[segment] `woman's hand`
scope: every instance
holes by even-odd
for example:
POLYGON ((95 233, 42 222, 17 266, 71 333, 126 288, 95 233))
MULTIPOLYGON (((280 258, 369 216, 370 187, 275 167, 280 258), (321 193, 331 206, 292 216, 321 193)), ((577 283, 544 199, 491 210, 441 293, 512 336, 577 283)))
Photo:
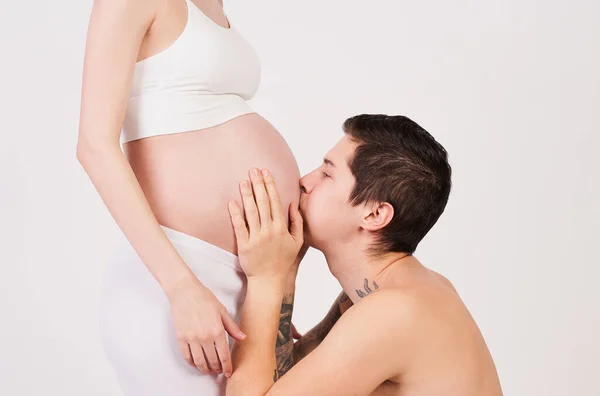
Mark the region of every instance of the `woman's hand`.
POLYGON ((296 204, 292 203, 289 208, 290 231, 287 224, 272 174, 266 170, 253 169, 250 173, 251 184, 245 179, 241 184, 241 190, 244 214, 235 201, 230 202, 229 209, 236 236, 240 264, 249 280, 256 277, 275 279, 284 281, 295 264, 299 252, 303 245, 303 221, 296 204))
POLYGON ((196 367, 206 374, 215 373, 224 373, 228 378, 232 372, 231 356, 226 333, 230 334, 234 339, 241 340, 245 339, 245 335, 229 315, 226 309, 211 292, 194 277, 178 288, 176 292, 170 296, 171 308, 177 338, 183 358, 191 365, 196 367))

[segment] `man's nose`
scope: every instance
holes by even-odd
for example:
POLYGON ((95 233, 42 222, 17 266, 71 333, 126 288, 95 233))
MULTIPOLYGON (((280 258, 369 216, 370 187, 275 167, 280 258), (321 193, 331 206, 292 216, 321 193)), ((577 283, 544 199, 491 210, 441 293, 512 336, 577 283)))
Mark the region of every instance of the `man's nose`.
POLYGON ((299 182, 300 186, 301 193, 302 193, 306 194, 310 192, 310 188, 307 179, 310 174, 301 178, 299 182))

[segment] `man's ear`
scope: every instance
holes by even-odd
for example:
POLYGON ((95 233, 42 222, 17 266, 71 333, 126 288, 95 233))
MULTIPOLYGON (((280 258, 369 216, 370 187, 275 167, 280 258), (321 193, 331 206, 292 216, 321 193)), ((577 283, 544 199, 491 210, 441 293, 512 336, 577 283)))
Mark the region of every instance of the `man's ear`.
POLYGON ((365 208, 365 215, 364 215, 361 223, 361 227, 366 230, 372 231, 376 231, 381 229, 388 225, 391 221, 393 217, 394 213, 394 209, 391 204, 386 202, 382 203, 376 203, 372 205, 365 208))

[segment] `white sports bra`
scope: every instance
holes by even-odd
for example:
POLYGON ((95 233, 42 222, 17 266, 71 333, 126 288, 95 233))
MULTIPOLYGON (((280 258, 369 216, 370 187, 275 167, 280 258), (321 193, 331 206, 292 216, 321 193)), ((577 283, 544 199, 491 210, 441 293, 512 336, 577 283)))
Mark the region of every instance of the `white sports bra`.
POLYGON ((121 133, 121 143, 152 136, 184 132, 206 128, 220 124, 238 116, 254 112, 245 102, 254 96, 260 81, 260 67, 259 60, 253 48, 234 28, 229 22, 230 28, 224 28, 216 23, 206 15, 190 0, 186 0, 188 13, 186 26, 181 35, 165 50, 136 63, 131 90, 121 133))

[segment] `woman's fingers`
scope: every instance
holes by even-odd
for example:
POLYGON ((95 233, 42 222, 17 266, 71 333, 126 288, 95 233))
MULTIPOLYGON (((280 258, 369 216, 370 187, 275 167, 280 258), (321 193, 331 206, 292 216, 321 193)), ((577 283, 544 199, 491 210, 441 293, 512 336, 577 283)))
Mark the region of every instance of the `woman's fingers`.
POLYGON ((265 186, 262 173, 256 168, 253 168, 250 172, 250 178, 251 178, 255 201, 257 205, 260 219, 261 227, 265 228, 269 228, 272 221, 271 210, 269 200, 265 186))
POLYGON ((244 340, 246 336, 231 317, 224 307, 221 316, 221 317, 225 331, 216 339, 215 346, 225 375, 229 377, 232 373, 232 363, 230 351, 227 336, 227 332, 233 338, 237 340, 244 340))
POLYGON ((262 173, 265 187, 267 192, 271 210, 271 216, 275 224, 281 225, 285 225, 285 218, 280 199, 278 191, 273 177, 271 173, 267 170, 263 168, 262 173))
POLYGON ((202 346, 205 356, 210 370, 215 373, 221 373, 222 371, 221 363, 217 354, 217 350, 215 348, 215 343, 207 343, 202 346))
POLYGON ((232 374, 232 363, 228 341, 225 333, 222 333, 222 335, 218 337, 214 345, 214 348, 218 357, 220 361, 220 367, 222 368, 222 372, 228 377, 232 374))
POLYGON ((202 346, 201 344, 195 342, 190 344, 190 348, 194 364, 199 370, 208 375, 211 371, 205 358, 202 346))
POLYGON ((196 367, 196 366, 191 353, 189 344, 187 342, 179 341, 178 343, 180 347, 181 353, 185 361, 190 365, 194 367, 196 367))
POLYGON ((245 339, 246 335, 239 327, 226 310, 223 307, 223 311, 221 317, 225 331, 233 338, 240 341, 245 339))

